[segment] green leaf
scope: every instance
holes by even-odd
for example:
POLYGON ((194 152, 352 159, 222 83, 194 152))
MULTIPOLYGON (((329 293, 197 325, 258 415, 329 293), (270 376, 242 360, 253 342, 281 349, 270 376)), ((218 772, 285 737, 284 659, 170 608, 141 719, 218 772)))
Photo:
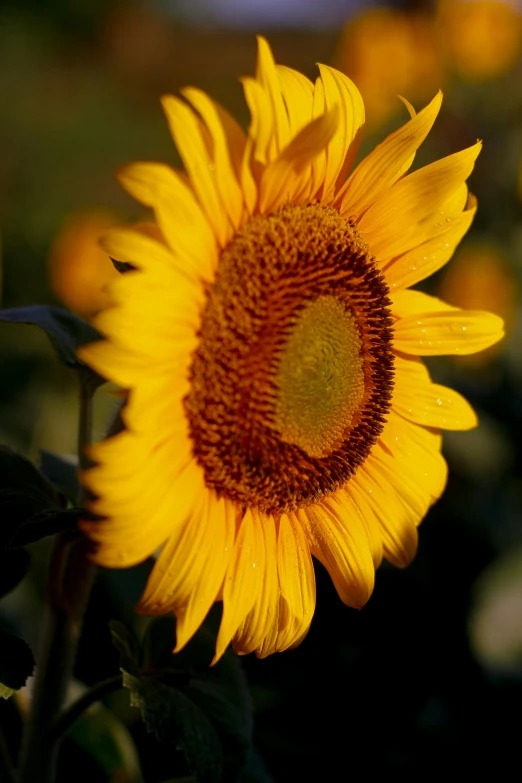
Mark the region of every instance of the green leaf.
POLYGON ((179 749, 184 751, 190 769, 200 783, 220 783, 222 771, 222 751, 220 741, 214 728, 202 710, 177 689, 157 680, 153 676, 145 675, 136 677, 124 672, 123 683, 130 691, 132 705, 138 707, 149 732, 154 732, 159 740, 171 742, 179 749))
POLYGON ((0 519, 2 520, 0 528, 0 549, 8 548, 22 526, 29 520, 38 514, 51 508, 61 508, 64 504, 64 499, 30 461, 7 446, 0 446, 0 519))
POLYGON ((28 677, 32 675, 35 664, 33 653, 25 641, 16 635, 0 632, 0 683, 9 689, 18 690, 25 685, 28 677))
MULTIPOLYGON (((132 663, 134 671, 124 675, 124 683, 132 692, 133 703, 140 708, 148 727, 164 740, 166 732, 178 731, 178 746, 185 750, 190 769, 201 779, 201 770, 194 767, 197 742, 205 741, 199 753, 209 753, 218 743, 220 750, 219 763, 224 781, 238 783, 244 778, 255 783, 269 783, 269 776, 264 776, 262 763, 252 747, 253 712, 251 699, 245 676, 238 657, 229 650, 215 666, 209 666, 214 654, 216 634, 205 627, 200 628, 183 650, 175 654, 171 653, 175 643, 175 619, 171 615, 152 619, 146 628, 141 651, 136 649, 137 641, 119 641, 119 648, 132 663), (187 738, 181 732, 181 725, 187 720, 187 738), (182 709, 187 703, 191 705, 190 713, 182 709), (194 726, 194 720, 203 733, 199 735, 194 726), (205 716, 205 722, 201 724, 200 715, 205 716), (208 724, 212 729, 213 734, 208 732, 208 724)), ((217 761, 213 756, 213 768, 215 773, 217 761)))
POLYGON ((78 469, 77 462, 63 456, 55 454, 46 450, 40 450, 40 468, 42 472, 51 483, 74 505, 79 495, 80 486, 77 473, 78 469))
MULTIPOLYGON (((110 628, 114 643, 120 653, 120 665, 123 671, 123 683, 130 691, 132 705, 138 707, 149 732, 154 732, 158 740, 171 742, 184 751, 190 770, 195 773, 200 783, 217 783, 221 780, 222 760, 222 751, 219 739, 215 729, 202 710, 176 687, 188 681, 188 672, 173 668, 169 671, 165 670, 152 670, 147 664, 144 671, 140 670, 140 664, 147 661, 147 656, 143 654, 135 637, 122 623, 111 621, 110 628)), ((161 635, 167 628, 166 624, 160 624, 161 635)), ((166 643, 172 648, 171 641, 166 643)))
POLYGON ((145 632, 143 661, 146 667, 154 667, 157 677, 167 682, 174 676, 178 688, 205 713, 215 727, 223 747, 225 775, 226 780, 236 780, 247 761, 252 744, 253 714, 252 702, 246 679, 239 659, 230 649, 213 667, 209 665, 214 655, 216 635, 203 625, 180 653, 172 654, 175 638, 175 621, 172 616, 156 618, 150 622, 145 632))
POLYGON ((67 310, 61 307, 40 305, 0 310, 0 321, 32 325, 36 326, 44 331, 49 338, 61 363, 75 370, 80 370, 89 375, 97 385, 106 381, 97 375, 82 362, 78 358, 76 354, 78 347, 100 339, 100 334, 88 323, 67 310))
MULTIPOLYGON (((208 716, 216 727, 224 750, 227 779, 235 780, 245 766, 252 744, 253 718, 253 707, 245 676, 238 658, 230 650, 212 667, 193 674, 183 692, 197 704, 208 716)), ((205 628, 201 628, 200 636, 207 633, 205 628)), ((216 644, 213 638, 212 650, 216 644)))
POLYGON ((28 570, 31 560, 30 555, 23 548, 18 550, 7 552, 0 552, 0 597, 2 597, 10 592, 22 581, 28 570))

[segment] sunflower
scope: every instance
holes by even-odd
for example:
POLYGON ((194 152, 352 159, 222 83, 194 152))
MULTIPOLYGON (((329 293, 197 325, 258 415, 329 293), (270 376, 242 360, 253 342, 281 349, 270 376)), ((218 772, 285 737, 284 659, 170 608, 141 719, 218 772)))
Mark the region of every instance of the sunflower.
POLYGON ((157 163, 136 163, 120 172, 124 188, 155 213, 156 229, 115 229, 103 242, 110 256, 135 267, 110 286, 111 305, 94 320, 105 339, 81 349, 81 357, 109 380, 128 390, 123 431, 92 447, 94 466, 82 476, 102 521, 84 523, 84 530, 97 543, 96 562, 107 567, 129 567, 159 552, 138 609, 147 614, 176 613, 178 651, 195 633, 215 600, 224 603, 215 659, 231 642, 238 653, 265 656, 297 645, 307 633, 315 608, 314 556, 326 567, 344 604, 359 608, 369 599, 382 557, 402 568, 412 560, 417 546, 417 526, 444 488, 447 469, 441 453, 440 429, 468 429, 477 424, 473 410, 458 393, 432 382, 420 356, 475 353, 501 339, 503 321, 490 313, 462 310, 408 288, 445 264, 471 223, 477 207, 465 184, 480 150, 480 143, 407 175, 416 151, 431 129, 442 102, 440 93, 417 115, 408 104, 411 118, 353 169, 364 120, 364 104, 352 81, 324 64, 315 85, 297 71, 275 64, 269 45, 260 37, 256 77, 242 80, 252 119, 247 135, 227 112, 198 89, 186 88, 183 100, 170 96, 162 101, 185 172, 157 163))

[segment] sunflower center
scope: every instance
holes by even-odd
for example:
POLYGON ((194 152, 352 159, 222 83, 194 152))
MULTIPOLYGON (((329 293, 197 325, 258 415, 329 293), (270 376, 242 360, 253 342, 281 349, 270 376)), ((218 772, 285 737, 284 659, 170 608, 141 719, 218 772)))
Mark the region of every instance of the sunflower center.
POLYGON ((308 505, 344 485, 363 462, 380 433, 390 404, 393 381, 393 359, 391 351, 391 322, 387 285, 354 227, 330 207, 287 205, 270 215, 251 218, 222 253, 215 280, 209 288, 201 322, 199 345, 193 356, 190 374, 190 390, 185 401, 195 458, 204 470, 207 485, 244 506, 254 506, 268 513, 279 513, 308 505))
POLYGON ((360 337, 355 319, 341 301, 330 295, 324 295, 306 304, 298 314, 283 346, 275 379, 276 394, 275 423, 283 441, 299 446, 311 457, 324 457, 342 442, 344 433, 360 403, 364 393, 364 376, 360 337))

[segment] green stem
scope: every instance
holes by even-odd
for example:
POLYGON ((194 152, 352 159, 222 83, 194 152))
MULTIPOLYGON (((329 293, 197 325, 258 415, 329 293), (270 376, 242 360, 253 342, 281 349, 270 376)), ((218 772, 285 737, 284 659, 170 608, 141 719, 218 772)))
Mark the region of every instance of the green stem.
POLYGON ((62 713, 52 726, 48 736, 49 742, 54 743, 60 739, 83 713, 87 709, 93 704, 101 700, 109 694, 123 687, 121 671, 120 673, 98 683, 93 686, 67 708, 62 713))
MULTIPOLYGON (((57 745, 50 743, 45 729, 56 721, 61 710, 72 673, 83 616, 94 577, 95 569, 88 559, 89 544, 85 538, 71 538, 70 532, 56 536, 51 556, 48 574, 47 601, 41 645, 38 657, 33 694, 29 715, 22 742, 21 757, 20 783, 53 783, 57 745)), ((90 441, 92 426, 92 399, 95 388, 87 376, 81 379, 80 411, 78 443, 79 463, 81 469, 87 467, 88 461, 84 449, 90 441)), ((77 505, 83 505, 83 489, 77 505)))
POLYGON ((6 783, 15 783, 15 775, 13 766, 10 757, 7 745, 3 734, 0 730, 0 780, 6 783))

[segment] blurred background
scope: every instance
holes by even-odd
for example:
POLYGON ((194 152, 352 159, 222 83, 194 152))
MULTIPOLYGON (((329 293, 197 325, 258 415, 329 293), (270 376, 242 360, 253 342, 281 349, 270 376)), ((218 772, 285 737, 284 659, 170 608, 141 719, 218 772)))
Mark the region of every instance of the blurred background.
MULTIPOLYGON (((0 180, 1 306, 5 308, 39 303, 60 304, 88 319, 104 305, 104 286, 116 271, 97 247, 98 237, 110 226, 144 218, 143 210, 120 189, 113 175, 118 166, 137 160, 160 160, 180 165, 158 102, 161 95, 191 84, 206 90, 246 125, 248 116, 237 77, 254 72, 257 32, 267 35, 277 60, 315 79, 317 61, 334 65, 354 79, 365 99, 368 121, 361 156, 408 117, 401 94, 420 110, 441 86, 445 96, 442 111, 416 162, 417 167, 483 139, 484 147, 469 185, 480 203, 475 223, 451 262, 423 287, 458 306, 495 311, 507 320, 507 340, 478 356, 429 362, 434 379, 460 390, 477 409, 481 426, 472 432, 446 434, 444 451, 451 468, 447 491, 422 524, 418 557, 405 572, 382 566, 373 598, 360 613, 342 606, 324 570, 318 565, 318 608, 308 637, 299 649, 264 660, 242 659, 255 709, 254 741, 273 781, 342 779, 364 774, 420 773, 428 777, 452 771, 504 773, 519 766, 522 705, 522 299, 522 8, 520 0, 442 0, 379 4, 352 0, 3 0, 0 10, 0 180)), ((30 327, 0 325, 0 440, 38 461, 40 450, 74 453, 78 407, 75 378, 55 361, 44 336, 30 327)), ((77 678, 87 684, 118 670, 106 623, 111 616, 133 622, 132 613, 147 567, 102 574, 85 625, 97 652, 80 647, 77 678)), ((44 541, 34 548, 32 576, 0 603, 0 626, 22 634, 36 647, 41 615, 43 572, 48 545, 44 541)), ((113 699, 113 712, 146 752, 145 779, 153 783, 177 775, 173 754, 146 737, 124 695, 113 699)), ((133 780, 77 736, 64 745, 61 780, 70 781, 66 759, 82 759, 92 782, 133 780)), ((98 393, 96 427, 98 437, 118 401, 104 388, 98 393)), ((19 731, 14 702, 0 703, 0 716, 16 741, 19 731)))

